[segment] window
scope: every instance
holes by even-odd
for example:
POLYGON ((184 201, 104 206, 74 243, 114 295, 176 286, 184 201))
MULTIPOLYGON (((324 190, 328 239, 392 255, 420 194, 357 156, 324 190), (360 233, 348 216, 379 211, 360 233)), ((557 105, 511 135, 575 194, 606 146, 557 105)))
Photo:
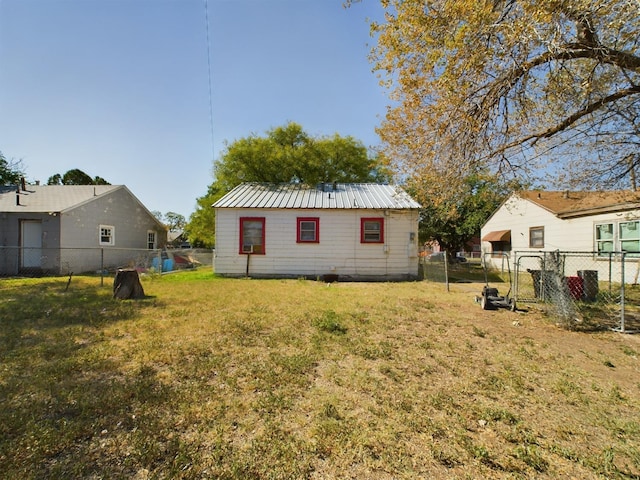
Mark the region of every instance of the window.
POLYGON ((608 256, 612 252, 628 252, 629 256, 640 257, 640 221, 629 221, 604 223, 595 225, 595 242, 598 255, 603 256, 608 256))
POLYGON ((147 234, 147 241, 148 247, 146 247, 150 250, 156 249, 156 233, 153 231, 148 231, 147 234))
POLYGON ((99 241, 99 245, 115 245, 114 233, 114 229, 115 230, 113 226, 100 225, 99 230, 100 230, 99 241))
POLYGON ((615 251, 614 244, 614 226, 611 222, 606 224, 598 224, 595 226, 596 232, 596 250, 599 254, 603 254, 615 251))
POLYGON ((265 254, 265 217, 240 217, 240 254, 265 254))
POLYGON ((319 243, 319 218, 297 218, 297 243, 319 243))
POLYGON ((631 221, 627 222, 621 222, 619 225, 620 251, 634 253, 634 256, 639 256, 640 252, 640 236, 639 221, 631 221))
POLYGON ((384 218, 361 218, 361 243, 384 243, 384 218))
POLYGON ((544 248, 544 227, 531 227, 529 230, 529 248, 544 248))

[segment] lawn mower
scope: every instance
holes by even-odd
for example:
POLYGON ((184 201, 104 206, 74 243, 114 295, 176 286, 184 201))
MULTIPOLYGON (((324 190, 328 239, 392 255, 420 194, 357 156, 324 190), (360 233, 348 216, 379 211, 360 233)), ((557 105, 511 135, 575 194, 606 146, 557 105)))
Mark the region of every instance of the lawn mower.
POLYGON ((512 281, 508 258, 505 254, 509 280, 509 290, 505 296, 500 296, 497 288, 489 286, 488 281, 487 264, 485 260, 483 263, 485 278, 485 285, 482 291, 481 297, 476 297, 476 301, 479 301, 483 310, 491 310, 499 308, 507 308, 512 311, 516 311, 516 303, 514 298, 510 296, 512 288, 512 281))

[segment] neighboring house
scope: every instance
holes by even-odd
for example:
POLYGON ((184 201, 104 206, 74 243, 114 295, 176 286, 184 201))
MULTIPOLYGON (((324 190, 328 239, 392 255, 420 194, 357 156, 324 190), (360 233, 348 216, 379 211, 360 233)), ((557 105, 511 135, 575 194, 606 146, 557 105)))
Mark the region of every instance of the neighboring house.
POLYGON ((420 205, 399 187, 379 184, 324 184, 314 187, 297 184, 268 184, 246 183, 236 187, 213 205, 216 211, 216 232, 215 273, 235 277, 246 276, 269 278, 313 278, 372 281, 379 280, 408 280, 418 278, 418 216, 420 205))
POLYGON ((629 252, 629 258, 640 257, 640 192, 622 191, 589 192, 547 191, 527 191, 513 194, 492 215, 481 229, 482 249, 484 253, 541 251, 594 252, 596 258, 609 258, 609 252, 629 252))
POLYGON ((61 273, 94 271, 105 264, 105 256, 110 267, 119 266, 132 257, 132 249, 155 249, 165 246, 167 235, 166 227, 155 218, 150 212, 124 185, 26 185, 19 187, 0 187, 0 275, 12 275, 24 272, 61 273))
POLYGON ((187 236, 183 230, 179 230, 173 231, 169 230, 167 234, 167 247, 174 248, 192 248, 188 240, 187 236))
MULTIPOLYGON (((479 236, 475 236, 466 243, 461 251, 456 253, 463 254, 472 258, 476 257, 480 254, 481 250, 481 242, 479 236)), ((434 240, 425 242, 423 246, 423 251, 424 255, 428 255, 429 253, 433 253, 443 251, 443 250, 438 241, 434 240)))

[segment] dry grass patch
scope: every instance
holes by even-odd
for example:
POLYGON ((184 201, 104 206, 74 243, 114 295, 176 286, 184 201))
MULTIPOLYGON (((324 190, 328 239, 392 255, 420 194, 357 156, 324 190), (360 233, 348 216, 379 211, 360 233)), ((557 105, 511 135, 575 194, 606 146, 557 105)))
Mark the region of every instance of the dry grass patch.
POLYGON ((605 332, 587 334, 560 330, 537 312, 481 311, 468 289, 447 293, 440 285, 429 283, 324 283, 300 280, 222 280, 203 270, 189 273, 142 279, 147 298, 141 301, 113 301, 109 287, 100 288, 92 278, 75 278, 65 293, 65 279, 12 281, 10 288, 0 288, 0 471, 8 478, 133 478, 307 479, 364 478, 637 478, 640 473, 639 337, 605 332))

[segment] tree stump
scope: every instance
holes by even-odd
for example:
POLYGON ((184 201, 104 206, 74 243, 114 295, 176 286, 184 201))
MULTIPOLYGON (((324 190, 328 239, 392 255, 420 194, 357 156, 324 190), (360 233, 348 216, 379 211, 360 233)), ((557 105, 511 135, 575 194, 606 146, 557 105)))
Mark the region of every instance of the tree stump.
POLYGON ((140 282, 137 270, 133 269, 118 269, 114 278, 113 293, 113 297, 119 299, 140 299, 146 297, 142 286, 140 282))

